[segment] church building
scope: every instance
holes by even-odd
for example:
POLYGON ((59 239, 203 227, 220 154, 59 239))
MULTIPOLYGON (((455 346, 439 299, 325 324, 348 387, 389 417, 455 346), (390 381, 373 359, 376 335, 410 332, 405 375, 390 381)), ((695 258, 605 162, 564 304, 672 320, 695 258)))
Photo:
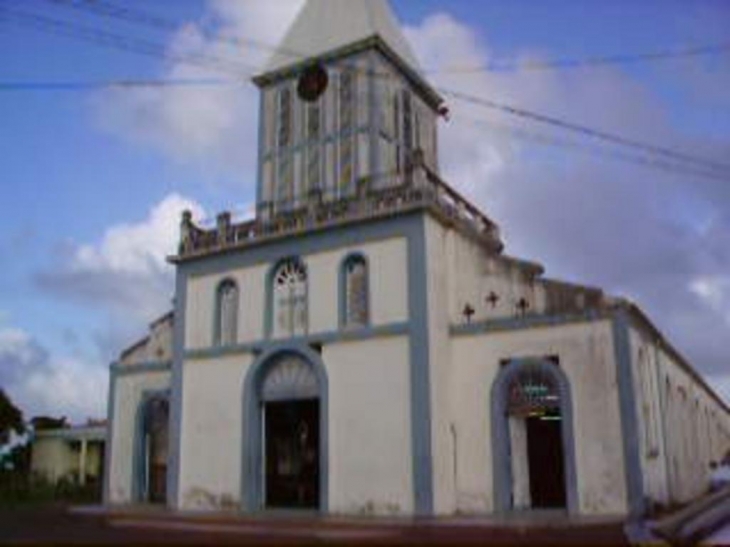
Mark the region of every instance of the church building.
POLYGON ((253 80, 261 92, 256 217, 238 223, 222 212, 214 228, 202 228, 188 211, 182 217, 179 250, 170 260, 176 268, 174 310, 151 325, 149 336, 125 351, 111 367, 105 493, 108 505, 161 503, 173 510, 236 510, 248 513, 272 509, 299 509, 346 515, 430 515, 489 514, 551 508, 573 515, 641 515, 652 508, 690 500, 705 491, 711 463, 730 449, 730 409, 635 304, 593 288, 548 279, 541 265, 506 254, 497 224, 440 177, 437 127, 446 110, 443 99, 424 76, 386 0, 308 0, 265 69, 253 80))

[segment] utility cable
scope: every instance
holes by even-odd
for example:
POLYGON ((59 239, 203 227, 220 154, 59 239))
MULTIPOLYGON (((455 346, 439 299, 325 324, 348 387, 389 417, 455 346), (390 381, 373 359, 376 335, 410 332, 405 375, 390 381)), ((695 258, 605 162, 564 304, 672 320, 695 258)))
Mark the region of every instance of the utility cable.
MULTIPOLYGON (((698 167, 725 171, 730 170, 730 165, 684 153, 679 151, 639 141, 524 109, 496 102, 486 98, 473 96, 465 93, 437 87, 438 91, 457 100, 488 108, 535 122, 546 124, 618 145, 665 157, 671 160, 691 163, 698 167)), ((170 55, 165 51, 164 46, 144 41, 129 42, 125 37, 70 23, 37 15, 1 9, 0 12, 7 14, 23 23, 27 23, 38 28, 64 34, 82 38, 109 47, 118 47, 132 52, 158 56, 172 61, 190 63, 210 69, 219 69, 219 63, 226 62, 214 56, 204 55, 170 55)), ((22 84, 4 83, 0 89, 18 89, 25 85, 31 86, 35 84, 22 84)), ((149 84, 142 83, 137 85, 173 85, 160 82, 149 84)), ((239 77, 245 76, 235 69, 234 74, 239 77)), ((133 82, 127 82, 120 85, 134 86, 133 82)), ((43 84, 39 83, 34 85, 39 90, 43 84)), ((77 88, 82 86, 76 83, 77 88)))

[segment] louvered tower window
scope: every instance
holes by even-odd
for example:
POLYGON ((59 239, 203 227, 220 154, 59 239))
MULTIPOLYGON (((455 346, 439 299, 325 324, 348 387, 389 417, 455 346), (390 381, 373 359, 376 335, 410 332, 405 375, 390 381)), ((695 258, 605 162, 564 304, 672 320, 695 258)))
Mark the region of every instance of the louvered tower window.
POLYGON ((293 200, 294 186, 294 165, 292 160, 290 148, 292 144, 293 126, 292 103, 292 90, 288 87, 284 87, 279 91, 278 100, 277 145, 278 162, 277 163, 277 187, 276 198, 279 203, 285 203, 293 200))
POLYGON ((322 154, 320 141, 322 136, 322 109, 319 102, 307 106, 307 132, 306 137, 308 142, 306 179, 307 185, 307 190, 321 186, 322 160, 322 154))
POLYGON ((339 128, 341 136, 339 156, 339 170, 338 187, 340 195, 344 195, 350 192, 355 174, 355 137, 354 133, 355 123, 355 110, 356 106, 355 93, 356 80, 354 69, 348 68, 341 72, 339 92, 339 128))

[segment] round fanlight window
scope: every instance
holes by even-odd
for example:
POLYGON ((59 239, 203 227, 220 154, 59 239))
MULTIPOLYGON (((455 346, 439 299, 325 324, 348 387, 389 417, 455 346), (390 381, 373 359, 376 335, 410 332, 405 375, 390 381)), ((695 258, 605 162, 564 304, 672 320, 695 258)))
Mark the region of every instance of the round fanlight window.
POLYGON ((326 90, 329 82, 329 78, 326 70, 321 64, 317 63, 305 68, 298 82, 297 91, 299 98, 306 102, 316 102, 326 90))

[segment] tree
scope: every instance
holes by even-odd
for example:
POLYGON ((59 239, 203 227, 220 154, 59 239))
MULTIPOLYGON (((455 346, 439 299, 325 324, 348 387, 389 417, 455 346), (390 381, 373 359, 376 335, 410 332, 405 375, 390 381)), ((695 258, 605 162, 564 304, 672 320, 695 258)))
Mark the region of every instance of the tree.
POLYGON ((0 446, 7 444, 11 438, 11 433, 14 432, 21 436, 26 430, 21 410, 15 406, 2 388, 0 388, 0 446))

